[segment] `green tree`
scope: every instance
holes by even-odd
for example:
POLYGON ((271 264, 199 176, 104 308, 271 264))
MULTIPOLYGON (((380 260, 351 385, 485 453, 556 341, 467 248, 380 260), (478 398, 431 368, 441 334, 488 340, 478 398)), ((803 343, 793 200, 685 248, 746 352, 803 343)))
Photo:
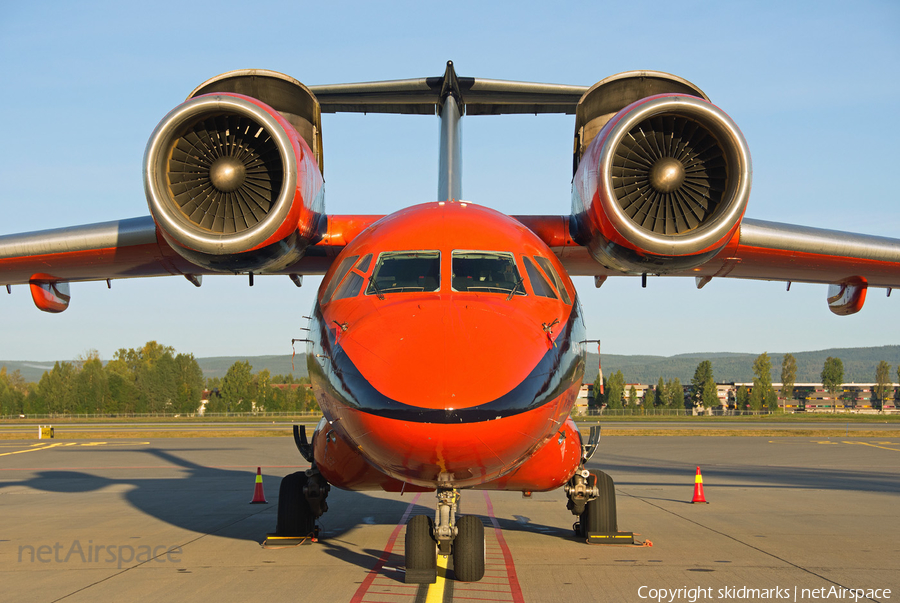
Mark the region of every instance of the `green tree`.
POLYGON ((884 404, 888 397, 888 393, 893 393, 893 384, 890 380, 890 366, 887 362, 882 360, 877 366, 876 371, 874 393, 878 400, 880 408, 883 410, 884 404))
MULTIPOLYGON (((897 376, 898 384, 900 384, 900 365, 898 365, 897 370, 897 376)), ((900 388, 897 389, 897 394, 894 395, 900 396, 900 388)))
POLYGON ((842 388, 844 376, 843 375, 843 364, 840 358, 834 358, 829 356, 825 361, 821 375, 823 385, 832 397, 833 410, 836 410, 838 397, 837 396, 838 391, 842 388))
POLYGON ((763 406, 767 406, 770 412, 774 412, 778 410, 778 400, 772 384, 771 371, 771 360, 765 351, 757 357, 753 364, 754 377, 753 382, 753 389, 751 395, 751 404, 756 410, 760 410, 763 406))
POLYGON ((699 364, 691 381, 692 391, 691 398, 695 406, 703 406, 706 408, 714 408, 720 405, 717 394, 717 390, 711 362, 708 360, 704 360, 699 364))
POLYGON ((82 363, 81 370, 74 376, 74 412, 85 413, 97 414, 107 412, 109 394, 107 374, 99 357, 95 351, 82 363))
POLYGON ((713 409, 721 409, 721 402, 718 396, 716 382, 709 377, 703 386, 702 403, 704 408, 712 410, 713 409))
POLYGON ((631 385, 628 391, 628 406, 631 408, 635 408, 638 403, 638 398, 637 391, 634 385, 631 385))
POLYGON ((666 395, 667 397, 666 389, 666 385, 662 377, 659 377, 657 385, 655 391, 654 402, 654 406, 661 407, 667 406, 666 395))
POLYGON ((253 379, 252 374, 252 367, 248 361, 236 361, 228 370, 223 380, 220 401, 226 412, 250 412, 251 408, 253 379))
POLYGON ((742 386, 737 389, 736 395, 736 406, 738 410, 747 410, 750 406, 750 393, 747 386, 742 386))
POLYGON ((255 401, 257 410, 265 411, 270 410, 272 398, 271 376, 268 369, 264 369, 254 376, 255 401))
POLYGON ((5 366, 0 369, 0 416, 5 415, 17 415, 24 412, 25 400, 28 393, 28 387, 21 375, 19 370, 8 373, 5 366))
POLYGON ((74 366, 67 362, 56 362, 51 370, 44 373, 38 383, 36 394, 37 398, 36 404, 45 409, 44 412, 54 414, 71 414, 75 406, 75 399, 73 386, 76 373, 74 366))
POLYGON ((749 393, 749 405, 751 410, 756 411, 762 411, 764 404, 764 400, 759 390, 754 386, 749 393))
POLYGON ((782 396, 785 401, 785 405, 794 399, 794 387, 796 379, 797 367, 796 358, 789 353, 784 355, 782 365, 781 375, 782 389, 782 396))
POLYGON ((192 354, 178 354, 174 359, 176 378, 176 398, 174 411, 180 413, 195 413, 199 408, 204 384, 202 370, 192 354))
POLYGON ((623 401, 625 389, 625 379, 623 373, 619 370, 612 374, 608 379, 606 389, 606 395, 608 408, 617 409, 623 408, 623 401))
POLYGON ((137 412, 138 393, 136 387, 134 373, 130 365, 125 359, 128 350, 121 349, 116 352, 113 359, 108 362, 104 368, 107 376, 107 384, 109 395, 107 407, 107 412, 130 413, 137 412))
POLYGON ((670 383, 669 390, 669 398, 670 396, 669 405, 670 407, 680 411, 684 410, 685 406, 685 398, 683 385, 677 377, 670 383))

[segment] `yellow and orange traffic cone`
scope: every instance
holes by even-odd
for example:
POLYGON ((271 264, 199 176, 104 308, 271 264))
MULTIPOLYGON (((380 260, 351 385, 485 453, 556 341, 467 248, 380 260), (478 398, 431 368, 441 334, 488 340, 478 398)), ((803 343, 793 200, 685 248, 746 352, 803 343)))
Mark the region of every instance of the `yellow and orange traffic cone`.
POLYGON ((699 503, 708 504, 708 502, 705 498, 703 488, 702 476, 699 465, 696 470, 695 483, 694 494, 691 503, 699 503))
POLYGON ((263 488, 263 484, 261 472, 261 468, 258 466, 257 472, 254 492, 253 497, 250 504, 267 504, 267 500, 265 498, 263 488))

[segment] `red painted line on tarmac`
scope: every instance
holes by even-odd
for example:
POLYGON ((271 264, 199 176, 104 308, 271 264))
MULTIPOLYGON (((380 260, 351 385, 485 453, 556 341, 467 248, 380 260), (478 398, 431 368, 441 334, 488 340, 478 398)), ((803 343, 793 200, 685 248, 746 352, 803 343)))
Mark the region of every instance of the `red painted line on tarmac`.
MULTIPOLYGON (((393 531, 380 557, 373 568, 369 572, 351 600, 351 603, 364 603, 363 600, 368 590, 390 556, 396 540, 401 530, 405 525, 410 514, 422 493, 417 493, 409 504, 399 522, 393 531)), ((387 594, 385 593, 371 593, 374 594, 387 594)))
MULTIPOLYGON (((130 470, 141 469, 187 469, 179 465, 157 465, 155 466, 94 466, 72 467, 41 467, 19 468, 0 468, 0 471, 52 471, 75 470, 87 470, 120 469, 130 470)), ((197 466, 197 468, 204 469, 223 469, 242 468, 253 469, 259 467, 266 469, 273 468, 310 468, 309 464, 304 465, 271 466, 259 465, 239 465, 217 466, 197 466)))
POLYGON ((495 531, 495 535, 502 551, 507 572, 513 601, 516 603, 524 603, 524 599, 522 593, 521 588, 518 582, 516 572, 509 548, 504 538, 498 522, 494 514, 492 503, 487 491, 483 491, 485 501, 490 519, 495 531))

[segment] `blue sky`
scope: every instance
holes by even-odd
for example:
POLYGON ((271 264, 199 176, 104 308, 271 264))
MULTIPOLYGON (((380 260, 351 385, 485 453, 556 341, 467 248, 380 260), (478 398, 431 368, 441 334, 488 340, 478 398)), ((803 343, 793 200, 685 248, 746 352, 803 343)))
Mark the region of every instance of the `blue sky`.
MULTIPOLYGON (((198 84, 218 73, 242 67, 280 70, 310 85, 440 75, 450 58, 463 76, 589 85, 621 70, 650 69, 672 72, 695 83, 743 129, 753 157, 754 177, 748 217, 900 238, 896 175, 900 161, 896 117, 900 112, 900 4, 893 2, 569 2, 562 6, 533 2, 484 3, 368 2, 145 2, 36 2, 7 5, 0 15, 0 67, 2 71, 0 171, 0 235, 147 215, 140 170, 144 146, 156 123, 198 84)), ((299 291, 286 278, 260 277, 251 290, 244 277, 207 277, 199 291, 179 277, 93 283, 74 284, 71 308, 59 316, 37 312, 24 285, 0 296, 0 359, 69 359, 94 348, 107 360, 118 347, 136 347, 151 338, 199 356, 286 353, 310 309, 319 278, 309 278, 299 291)), ((825 286, 758 282, 715 280, 699 292, 691 279, 651 279, 646 291, 635 278, 617 278, 596 290, 589 279, 576 279, 590 337, 602 339, 605 353, 666 355, 705 351, 775 352, 900 343, 900 292, 888 300, 882 290, 872 290, 861 314, 840 318, 827 311, 825 286)), ((436 197, 438 120, 428 116, 325 115, 323 124, 327 210, 333 213, 386 213, 436 197)), ((474 116, 463 121, 463 192, 467 199, 511 214, 568 214, 570 201, 573 116, 474 116)))

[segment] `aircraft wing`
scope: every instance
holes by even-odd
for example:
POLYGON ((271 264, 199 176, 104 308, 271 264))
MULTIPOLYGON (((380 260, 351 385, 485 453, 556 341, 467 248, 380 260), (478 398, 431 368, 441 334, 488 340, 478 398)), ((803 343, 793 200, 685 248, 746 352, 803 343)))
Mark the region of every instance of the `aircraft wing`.
MULTIPOLYGON (((0 236, 0 283, 9 289, 13 285, 29 284, 38 309, 58 313, 68 306, 68 283, 142 277, 182 275, 198 287, 204 274, 230 274, 226 270, 214 269, 190 261, 177 252, 160 232, 152 216, 18 234, 0 236)), ((381 216, 325 216, 321 221, 323 231, 300 259, 264 273, 295 276, 324 274, 333 260, 355 235, 381 216)), ((230 273, 241 273, 246 271, 236 270, 230 273)))
MULTIPOLYGON (((189 261, 175 251, 161 234, 151 216, 63 228, 0 236, 0 285, 26 284, 34 280, 87 281, 141 277, 242 273, 247 271, 214 270, 189 261)), ((281 268, 263 272, 269 274, 321 275, 326 272, 333 259, 354 236, 381 217, 365 215, 336 215, 324 217, 325 230, 307 250, 302 258, 281 268)))
POLYGON ((860 310, 868 287, 900 287, 900 240, 745 219, 752 172, 748 147, 738 127, 693 84, 670 74, 640 70, 612 76, 590 87, 458 77, 449 62, 443 77, 307 87, 286 75, 260 70, 229 71, 202 84, 162 120, 150 137, 144 159, 144 185, 151 216, 0 237, 0 285, 29 284, 36 304, 45 311, 63 311, 68 303, 67 282, 181 274, 198 287, 203 274, 286 274, 299 284, 301 274, 324 274, 343 247, 382 216, 325 214, 321 117, 322 112, 435 113, 442 115, 440 183, 447 180, 446 201, 461 191, 458 136, 453 134, 462 114, 563 113, 575 115, 571 215, 516 216, 555 252, 571 275, 594 276, 598 284, 611 275, 695 276, 698 288, 719 277, 829 283, 829 305, 839 315, 860 310))
POLYGON ((608 257, 604 249, 593 255, 590 241, 580 236, 577 216, 514 216, 549 245, 571 276, 594 276, 599 287, 607 277, 626 274, 639 275, 694 276, 699 289, 715 278, 732 278, 825 284, 830 285, 828 297, 830 307, 836 314, 850 314, 860 310, 868 287, 892 289, 900 286, 900 239, 860 234, 744 218, 735 234, 715 255, 688 268, 668 267, 665 262, 654 265, 649 261, 642 269, 639 261, 628 270, 603 264, 608 257))

